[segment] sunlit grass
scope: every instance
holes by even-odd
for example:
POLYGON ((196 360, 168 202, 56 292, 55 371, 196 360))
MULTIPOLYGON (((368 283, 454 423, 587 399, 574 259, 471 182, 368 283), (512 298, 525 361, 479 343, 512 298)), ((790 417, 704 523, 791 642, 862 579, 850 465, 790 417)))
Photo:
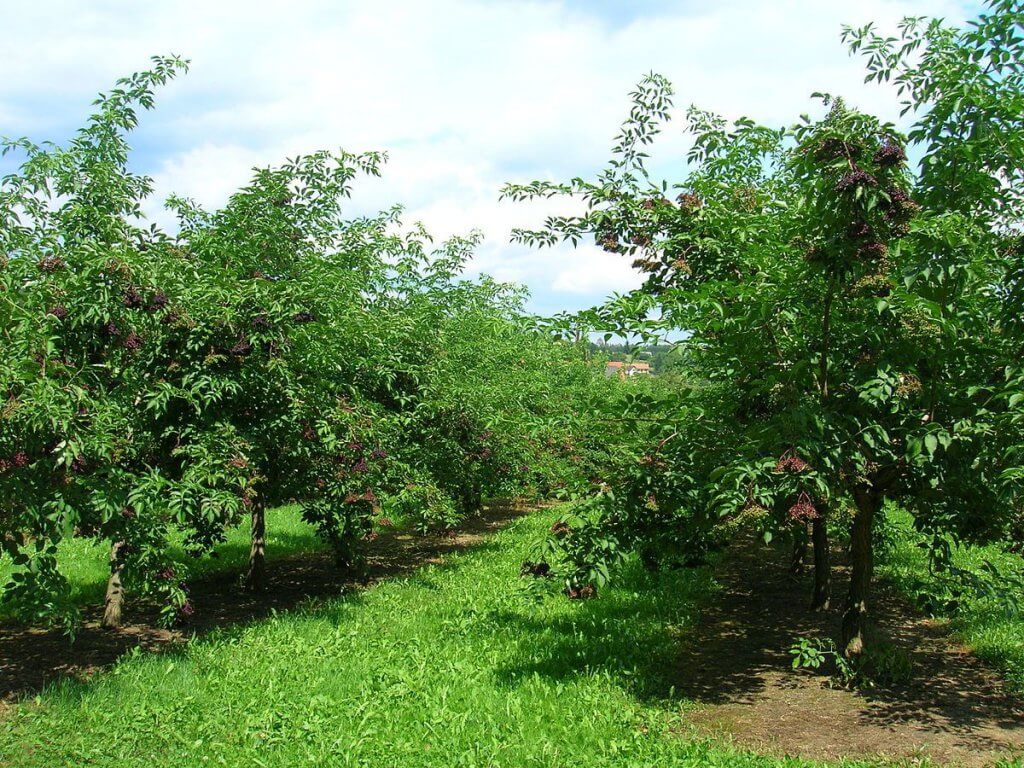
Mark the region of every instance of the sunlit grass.
MULTIPOLYGON (((72 600, 79 604, 97 603, 102 601, 109 573, 108 548, 89 539, 73 538, 60 543, 58 560, 62 572, 70 583, 72 600)), ((238 527, 227 531, 227 540, 217 546, 212 555, 196 559, 188 556, 180 544, 170 548, 170 555, 178 564, 176 568, 183 578, 192 579, 215 573, 242 572, 248 560, 250 531, 247 522, 238 527)), ((314 529, 302 520, 299 507, 287 506, 267 511, 267 556, 269 560, 315 550, 325 546, 316 536, 314 529)), ((12 571, 10 559, 0 557, 0 581, 7 581, 12 571)))
POLYGON ((312 608, 197 639, 175 655, 130 657, 92 683, 65 683, 20 706, 0 724, 0 764, 16 766, 287 766, 762 766, 800 763, 753 755, 678 735, 683 703, 672 688, 678 638, 690 629, 713 584, 706 569, 651 574, 633 567, 597 600, 576 603, 556 594, 532 594, 517 567, 555 514, 547 512, 521 519, 480 548, 454 557, 448 566, 429 566, 410 576, 312 608))

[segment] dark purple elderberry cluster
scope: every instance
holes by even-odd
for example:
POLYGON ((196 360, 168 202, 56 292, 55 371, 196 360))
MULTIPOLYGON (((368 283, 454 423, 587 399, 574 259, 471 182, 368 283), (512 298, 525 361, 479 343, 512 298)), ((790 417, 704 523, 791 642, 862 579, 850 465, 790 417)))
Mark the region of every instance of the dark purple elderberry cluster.
POLYGON ((271 328, 271 322, 269 318, 266 314, 261 313, 254 316, 251 321, 251 324, 254 329, 261 330, 267 330, 271 328))
POLYGON ((308 311, 302 311, 297 313, 293 317, 293 321, 298 324, 302 324, 314 322, 315 318, 314 314, 308 311))
POLYGON ((194 606, 190 600, 186 599, 178 611, 179 618, 186 619, 190 617, 194 614, 194 606))
POLYGON ((906 155, 902 147, 891 141, 886 141, 875 153, 873 157, 874 162, 881 167, 891 167, 899 165, 906 161, 906 155))
POLYGON ((80 475, 87 473, 89 466, 88 460, 83 455, 77 455, 72 461, 70 465, 70 470, 73 474, 80 475))
POLYGON ((704 202, 700 196, 692 192, 684 192, 677 197, 677 201, 681 210, 687 213, 693 213, 704 206, 704 202))
POLYGON ((874 235, 874 230, 867 222, 861 221, 856 221, 849 225, 847 229, 847 237, 851 240, 856 240, 870 237, 874 235))
POLYGON ((580 585, 570 585, 565 588, 565 594, 569 599, 578 600, 584 600, 596 597, 597 591, 596 586, 591 583, 580 585))
POLYGON ((62 305, 56 305, 47 310, 46 314, 59 320, 63 320, 67 318, 69 314, 68 309, 62 305))
POLYGON ((137 286, 129 285, 124 291, 122 297, 122 302, 123 306, 129 309, 139 309, 145 307, 145 300, 141 292, 137 286))
POLYGON ((361 493, 350 492, 345 495, 344 502, 348 504, 366 503, 364 504, 375 505, 378 499, 376 495, 372 489, 368 489, 361 493))
POLYGON ((388 458, 388 453, 383 449, 378 447, 372 451, 370 456, 371 460, 382 460, 388 458))
POLYGON ((24 450, 19 450, 7 458, 0 460, 0 474, 12 469, 20 469, 26 467, 31 461, 29 456, 24 450))
POLYGON ((570 535, 572 529, 566 521, 562 520, 558 520, 550 527, 550 533, 556 537, 559 538, 570 535))
POLYGON ((133 331, 126 336, 123 342, 123 347, 129 351, 138 351, 143 345, 143 338, 137 333, 133 331))
POLYGON ((860 258, 868 260, 877 260, 885 257, 888 252, 888 248, 884 243, 875 241, 865 244, 858 249, 857 254, 860 258))
POLYGON ((245 335, 239 337, 238 341, 229 350, 231 354, 240 357, 244 357, 250 355, 253 350, 253 345, 245 335))
POLYGON ((620 251, 619 237, 614 233, 607 232, 598 235, 598 241, 602 248, 605 252, 616 253, 620 251))
POLYGON ((167 307, 169 300, 166 294, 162 291, 157 291, 153 296, 146 308, 147 311, 154 312, 161 310, 167 307))
POLYGON ((897 188, 891 188, 885 191, 889 200, 883 202, 884 217, 887 221, 899 223, 909 221, 920 209, 919 204, 912 200, 904 190, 897 188))
POLYGON ((775 472, 783 472, 797 474, 807 471, 810 467, 808 463, 794 453, 788 453, 779 459, 775 467, 775 472))
POLYGON ((103 327, 103 331, 107 336, 112 337, 116 337, 120 335, 121 331, 117 324, 112 321, 110 321, 103 327))
POLYGON ((809 496, 805 493, 801 493, 797 501, 788 509, 787 516, 791 521, 799 523, 805 523, 813 520, 819 518, 819 512, 813 504, 809 496))
POLYGON ((176 573, 173 567, 168 567, 161 570, 158 574, 158 578, 164 581, 173 581, 176 577, 176 573))
POLYGON ((834 137, 830 137, 822 141, 818 146, 814 154, 815 158, 821 161, 829 161, 841 158, 853 159, 859 156, 860 152, 860 147, 854 144, 834 137))
POLYGON ((859 168, 855 168, 844 175, 837 183, 835 188, 837 192, 842 192, 859 187, 878 187, 878 181, 873 175, 859 168))
POLYGON ((53 273, 65 267, 67 263, 59 257, 50 255, 43 258, 38 262, 38 266, 39 270, 45 273, 53 273))
POLYGON ((521 566, 520 573, 521 577, 531 576, 537 578, 546 578, 550 576, 551 569, 549 564, 544 561, 533 562, 531 561, 524 561, 521 566))

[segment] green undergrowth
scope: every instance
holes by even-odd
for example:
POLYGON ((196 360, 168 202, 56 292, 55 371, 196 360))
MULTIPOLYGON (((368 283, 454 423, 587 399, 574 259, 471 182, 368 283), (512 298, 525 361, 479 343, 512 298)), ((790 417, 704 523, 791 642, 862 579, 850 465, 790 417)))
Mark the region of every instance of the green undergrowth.
MULTIPOLYGON (((68 538, 59 545, 61 570, 71 587, 70 598, 77 605, 94 604, 102 601, 109 573, 109 552, 106 546, 84 538, 68 538)), ((169 553, 181 578, 189 580, 226 572, 242 573, 248 561, 250 545, 250 532, 247 523, 227 531, 227 539, 215 548, 212 557, 194 558, 188 556, 180 542, 171 548, 169 553)), ((285 506, 267 511, 267 559, 271 560, 316 550, 324 546, 312 527, 302 520, 301 511, 297 506, 285 506)), ((13 569, 9 559, 0 556, 0 582, 8 580, 13 569)))
POLYGON ((929 572, 928 550, 922 546, 923 538, 912 529, 910 515, 892 510, 887 517, 891 528, 880 567, 880 575, 898 586, 914 603, 927 612, 950 620, 953 633, 979 657, 1002 671, 1009 682, 1019 691, 1024 692, 1024 591, 1019 588, 1019 580, 1024 564, 1020 555, 1008 552, 997 545, 954 547, 952 555, 953 565, 1006 593, 991 597, 975 589, 964 589, 962 579, 956 580, 929 572))
POLYGON ((517 570, 557 513, 548 510, 523 518, 477 548, 369 590, 353 592, 315 608, 280 614, 252 625, 221 630, 164 655, 135 654, 89 683, 64 682, 15 707, 0 724, 0 764, 15 766, 326 766, 669 766, 778 766, 804 763, 749 754, 715 742, 684 736, 686 703, 674 691, 679 640, 694 626, 700 604, 715 593, 709 568, 652 573, 633 565, 594 601, 569 601, 553 590, 537 592, 517 570))

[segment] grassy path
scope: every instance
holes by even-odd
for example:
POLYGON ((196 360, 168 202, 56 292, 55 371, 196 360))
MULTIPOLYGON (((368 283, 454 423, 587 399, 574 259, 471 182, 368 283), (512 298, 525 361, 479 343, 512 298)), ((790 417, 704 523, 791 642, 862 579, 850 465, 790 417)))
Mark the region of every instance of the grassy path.
POLYGON ((516 568, 549 523, 550 512, 525 517, 469 553, 451 556, 448 566, 433 566, 305 611, 282 614, 246 627, 214 632, 174 653, 130 657, 92 683, 68 682, 17 708, 0 725, 0 764, 15 766, 296 766, 558 766, 773 765, 777 762, 678 738, 671 733, 678 704, 668 702, 671 664, 678 636, 694 621, 694 600, 710 588, 707 573, 690 571, 654 576, 634 571, 598 600, 578 604, 553 595, 536 601, 516 568))
MULTIPOLYGON (((706 568, 653 574, 632 567, 595 601, 575 602, 531 590, 533 582, 518 577, 518 568, 557 513, 548 509, 517 519, 495 536, 474 538, 468 551, 447 550, 442 564, 432 555, 418 571, 390 569, 392 576, 370 589, 319 599, 300 609, 215 629, 165 654, 132 654, 90 682, 67 681, 15 706, 0 722, 0 766, 40 766, 344 766, 516 768, 520 766, 794 766, 811 764, 795 759, 750 753, 693 730, 711 707, 743 706, 743 701, 713 702, 685 683, 717 676, 715 663, 751 668, 736 651, 723 661, 708 625, 737 633, 760 659, 760 671, 786 660, 778 645, 751 616, 727 616, 734 585, 717 586, 706 568), (699 624, 700 607, 711 607, 699 624)), ((799 683, 813 710, 856 694, 831 690, 799 683)), ((757 601, 765 586, 760 580, 748 599, 757 601)), ((761 555, 753 554, 746 570, 756 569, 761 555)), ((900 725, 893 723, 892 741, 901 740, 900 725)))

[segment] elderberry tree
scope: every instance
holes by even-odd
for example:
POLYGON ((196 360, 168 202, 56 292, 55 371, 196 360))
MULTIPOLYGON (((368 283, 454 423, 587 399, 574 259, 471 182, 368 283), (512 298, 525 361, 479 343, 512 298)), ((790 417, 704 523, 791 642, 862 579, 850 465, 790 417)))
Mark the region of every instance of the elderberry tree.
POLYGON ((154 89, 185 68, 185 61, 168 57, 99 98, 97 112, 66 148, 14 140, 3 147, 26 157, 19 171, 5 178, 0 193, 0 313, 5 341, 0 350, 0 543, 16 568, 2 595, 25 618, 72 621, 75 613, 60 566, 61 543, 78 536, 109 544, 112 564, 103 624, 119 624, 125 590, 158 595, 169 619, 193 611, 172 545, 183 539, 190 554, 199 558, 248 518, 253 541, 246 586, 258 590, 265 584, 266 508, 294 501, 332 547, 340 566, 358 567, 375 521, 388 509, 402 509, 425 526, 447 526, 479 507, 479 498, 571 482, 580 474, 567 445, 584 430, 579 420, 559 418, 597 380, 571 350, 534 331, 522 312, 521 293, 488 280, 468 281, 460 275, 476 239, 454 239, 435 248, 422 228, 403 228, 396 209, 364 218, 347 218, 342 210, 356 176, 379 173, 382 155, 316 152, 255 173, 251 182, 212 213, 178 197, 169 201, 181 224, 173 236, 142 224, 141 206, 152 184, 129 170, 126 134, 136 125, 136 109, 152 107, 154 89))
MULTIPOLYGON (((640 84, 608 169, 595 180, 507 186, 504 194, 515 199, 566 195, 583 197, 588 211, 579 217, 550 217, 541 231, 518 231, 515 237, 539 245, 591 236, 606 249, 630 255, 649 279, 638 294, 619 298, 592 315, 607 327, 638 333, 668 328, 687 332, 694 382, 662 411, 633 470, 586 506, 583 523, 560 526, 555 538, 569 559, 569 592, 581 578, 602 577, 619 553, 667 538, 676 546, 749 520, 768 535, 780 525, 816 523, 816 606, 828 601, 826 515, 849 525, 852 577, 844 611, 842 646, 850 656, 862 652, 873 567, 873 531, 883 503, 891 499, 907 507, 940 552, 950 536, 999 537, 1016 505, 998 480, 1006 471, 1006 454, 998 450, 990 391, 1009 359, 1004 341, 992 332, 1007 264, 1000 254, 1000 220, 1019 196, 1019 111, 996 104, 1000 88, 1011 106, 1020 100, 1019 57, 1012 63, 1006 47, 1019 46, 1017 6, 994 2, 992 15, 962 33, 932 23, 929 37, 881 59, 882 75, 898 67, 923 115, 908 134, 912 152, 926 155, 916 172, 907 164, 907 136, 826 96, 826 116, 778 131, 742 119, 733 125, 696 109, 687 113, 694 144, 676 202, 667 199, 669 186, 649 180, 644 152, 669 114, 671 90, 665 79, 651 75, 640 84), (993 114, 1012 135, 1002 142, 981 127, 981 114, 993 114), (961 172, 950 175, 948 164, 963 152, 961 172), (961 135, 957 115, 979 135, 961 135), (657 322, 644 319, 651 306, 660 311, 657 322), (966 66, 975 77, 957 86, 966 66)), ((874 51, 892 43, 873 40, 874 51)))

